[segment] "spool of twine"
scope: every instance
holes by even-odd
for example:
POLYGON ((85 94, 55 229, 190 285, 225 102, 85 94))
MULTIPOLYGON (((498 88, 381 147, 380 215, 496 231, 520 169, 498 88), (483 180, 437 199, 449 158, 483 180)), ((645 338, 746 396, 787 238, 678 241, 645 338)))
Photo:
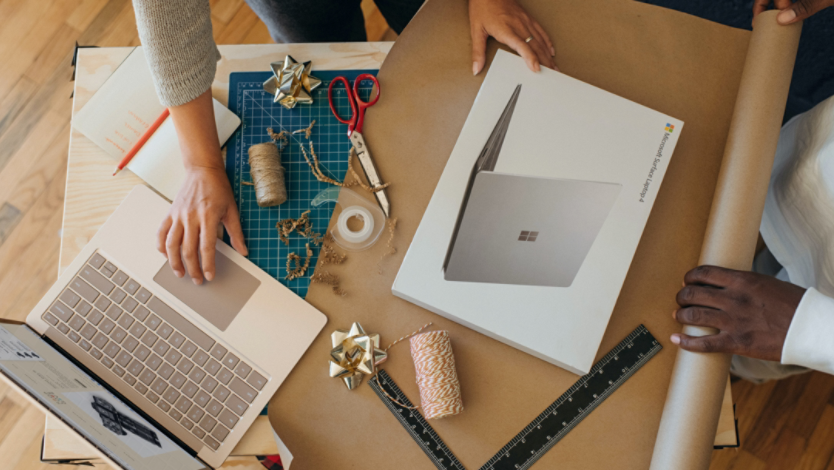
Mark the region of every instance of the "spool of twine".
POLYGON ((412 358, 415 364, 417 384, 420 392, 421 406, 427 419, 441 418, 458 414, 463 411, 463 407, 459 383, 455 367, 455 362, 448 332, 443 330, 436 330, 414 336, 410 340, 412 358))
POLYGON ((251 178, 255 189, 257 202, 260 207, 270 207, 282 204, 287 200, 287 193, 284 174, 285 170, 281 164, 279 147, 273 142, 268 142, 250 146, 248 152, 251 178))

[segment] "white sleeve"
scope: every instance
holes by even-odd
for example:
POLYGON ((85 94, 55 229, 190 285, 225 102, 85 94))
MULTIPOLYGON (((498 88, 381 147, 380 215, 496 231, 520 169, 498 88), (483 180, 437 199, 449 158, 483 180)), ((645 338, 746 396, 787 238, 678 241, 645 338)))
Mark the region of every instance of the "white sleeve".
POLYGON ((834 298, 828 297, 813 288, 808 288, 797 308, 789 328, 782 352, 781 363, 802 366, 834 375, 834 298))

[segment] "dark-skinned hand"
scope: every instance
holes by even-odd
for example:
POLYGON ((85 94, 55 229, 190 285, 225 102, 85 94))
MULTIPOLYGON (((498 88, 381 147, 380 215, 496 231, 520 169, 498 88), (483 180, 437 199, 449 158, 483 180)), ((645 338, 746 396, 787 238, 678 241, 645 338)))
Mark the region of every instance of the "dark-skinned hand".
POLYGON ((684 279, 684 286, 679 292, 676 299, 681 308, 673 312, 673 317, 682 324, 716 328, 717 334, 697 337, 680 334, 672 334, 671 341, 686 350, 697 352, 720 352, 780 362, 783 347, 791 321, 805 292, 804 288, 761 274, 739 271, 713 266, 700 266, 688 272, 684 279))
MULTIPOLYGON (((834 6, 834 0, 799 0, 795 1, 789 0, 774 0, 775 8, 781 10, 777 17, 778 23, 785 25, 804 20, 824 9, 829 7, 834 6)), ((753 11, 755 17, 760 13, 768 9, 771 0, 754 0, 753 11)))

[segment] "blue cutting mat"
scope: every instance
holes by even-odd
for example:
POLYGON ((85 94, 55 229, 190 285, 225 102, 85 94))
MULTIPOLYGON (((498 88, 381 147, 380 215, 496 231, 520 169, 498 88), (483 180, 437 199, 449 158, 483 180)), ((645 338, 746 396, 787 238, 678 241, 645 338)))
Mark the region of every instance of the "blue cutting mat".
MULTIPOLYGON (((302 154, 298 144, 303 143, 309 152, 307 140, 303 134, 291 135, 287 146, 281 154, 289 200, 276 207, 262 208, 257 205, 254 188, 240 182, 251 181, 248 162, 248 149, 251 145, 271 141, 266 130, 271 127, 276 132, 283 130, 290 132, 307 127, 312 120, 317 120, 311 137, 324 173, 335 180, 343 181, 346 173, 350 144, 347 135, 347 125, 336 120, 329 108, 327 91, 332 78, 344 75, 352 84, 355 77, 362 73, 376 74, 377 70, 351 70, 347 71, 314 71, 313 75, 322 80, 322 84, 312 92, 313 105, 300 104, 290 110, 273 101, 274 97, 263 90, 262 83, 272 76, 272 72, 237 72, 230 75, 228 108, 242 119, 242 123, 228 143, 226 166, 240 214, 242 226, 251 261, 302 297, 306 296, 313 270, 318 258, 319 248, 311 244, 314 253, 306 276, 290 281, 285 280, 288 255, 293 251, 304 259, 308 240, 296 234, 289 236, 289 247, 280 241, 276 225, 279 220, 300 217, 303 212, 311 209, 310 218, 315 232, 323 234, 327 229, 334 207, 332 203, 313 208, 310 203, 317 194, 331 185, 316 180, 302 154)), ((350 106, 343 86, 339 83, 333 92, 336 107, 342 117, 350 117, 350 106)), ((373 86, 372 81, 366 80, 360 84, 360 95, 363 100, 369 99, 373 86)))

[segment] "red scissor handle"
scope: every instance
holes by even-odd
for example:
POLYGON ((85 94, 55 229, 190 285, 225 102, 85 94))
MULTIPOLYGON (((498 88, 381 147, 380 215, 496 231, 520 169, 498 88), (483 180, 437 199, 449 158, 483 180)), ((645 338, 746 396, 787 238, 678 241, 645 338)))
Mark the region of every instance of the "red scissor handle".
POLYGON ((363 126, 365 110, 369 107, 374 105, 378 100, 381 92, 381 88, 378 81, 375 76, 366 73, 360 75, 356 78, 352 90, 349 86, 348 80, 342 76, 337 77, 332 80, 328 88, 328 99, 331 110, 338 121, 348 125, 348 135, 350 136, 354 131, 361 132, 363 126), (332 96, 332 91, 334 86, 337 82, 341 82, 345 87, 347 95, 351 108, 351 117, 347 120, 341 117, 336 110, 332 96), (370 102, 366 102, 359 98, 359 88, 361 81, 367 79, 373 82, 377 90, 376 96, 370 102))
POLYGON ((328 99, 331 110, 338 121, 344 124, 349 124, 349 134, 352 133, 355 123, 357 115, 356 102, 350 89, 348 80, 344 76, 340 76, 333 79, 330 84, 328 90, 328 99), (337 82, 341 82, 345 87, 348 99, 351 109, 351 117, 347 120, 341 117, 336 110, 332 96, 332 91, 334 86, 337 82))

